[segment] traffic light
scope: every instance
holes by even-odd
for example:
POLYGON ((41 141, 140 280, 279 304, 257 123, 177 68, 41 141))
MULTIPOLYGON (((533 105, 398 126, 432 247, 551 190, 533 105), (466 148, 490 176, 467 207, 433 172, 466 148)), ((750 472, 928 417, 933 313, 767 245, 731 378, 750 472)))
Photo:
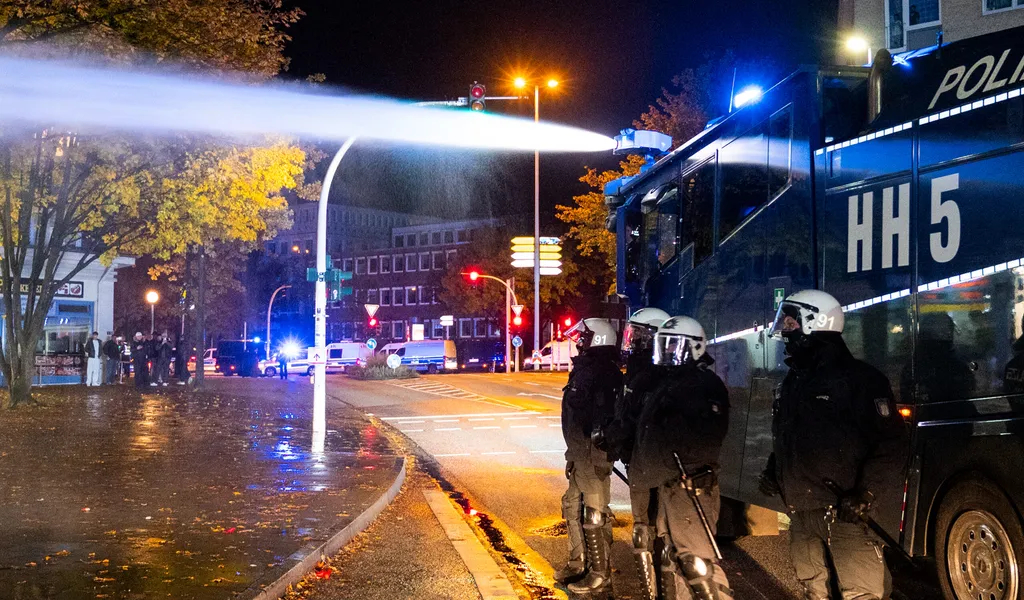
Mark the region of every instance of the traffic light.
POLYGON ((563 319, 563 325, 567 328, 571 327, 573 322, 573 318, 568 316, 563 319))
POLYGON ((470 283, 476 283, 480 279, 480 275, 479 271, 473 269, 462 273, 462 275, 466 276, 470 283))
POLYGON ((484 85, 475 82, 470 88, 469 97, 469 101, 470 109, 475 112, 480 112, 485 110, 486 93, 486 89, 484 85))
POLYGON ((368 327, 371 328, 376 328, 378 324, 378 320, 374 317, 370 317, 368 321, 368 327))
POLYGON ((517 327, 521 326, 523 321, 521 316, 515 316, 512 321, 512 324, 516 327, 517 327))

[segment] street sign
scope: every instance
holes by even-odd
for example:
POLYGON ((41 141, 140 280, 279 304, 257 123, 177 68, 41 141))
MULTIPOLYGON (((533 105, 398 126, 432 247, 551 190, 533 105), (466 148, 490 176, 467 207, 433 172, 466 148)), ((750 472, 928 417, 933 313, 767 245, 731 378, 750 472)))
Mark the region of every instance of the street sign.
POLYGON ((411 324, 411 341, 423 341, 425 334, 424 328, 424 324, 421 323, 411 324))
POLYGON ((522 346, 523 342, 522 338, 517 335, 512 338, 511 342, 513 346, 513 347, 518 348, 522 346))
POLYGON ((379 308, 379 304, 364 304, 364 308, 366 311, 369 317, 373 317, 379 308))
MULTIPOLYGON (((516 268, 531 268, 535 265, 533 259, 519 260, 513 260, 511 265, 516 268)), ((540 260, 540 268, 559 268, 562 264, 560 260, 540 260)))
POLYGON ((511 305, 511 309, 514 314, 514 316, 518 317, 521 316, 521 313, 524 307, 524 305, 517 305, 513 304, 515 305, 511 305))
POLYGON ((370 338, 366 341, 366 345, 371 351, 376 349, 377 343, 377 342, 375 338, 370 338))
MULTIPOLYGON (((519 236, 512 239, 512 245, 534 245, 534 236, 519 236)), ((540 245, 555 245, 560 244, 560 238, 556 237, 550 237, 540 236, 540 245)))
POLYGON ((439 321, 441 326, 446 326, 446 327, 454 325, 454 319, 453 315, 442 315, 439 321))
POLYGON ((387 366, 393 369, 397 369, 401 364, 401 358, 396 354, 390 354, 386 360, 387 366))
POLYGON ((772 309, 777 311, 779 307, 785 298, 785 288, 774 288, 773 293, 774 308, 772 309))

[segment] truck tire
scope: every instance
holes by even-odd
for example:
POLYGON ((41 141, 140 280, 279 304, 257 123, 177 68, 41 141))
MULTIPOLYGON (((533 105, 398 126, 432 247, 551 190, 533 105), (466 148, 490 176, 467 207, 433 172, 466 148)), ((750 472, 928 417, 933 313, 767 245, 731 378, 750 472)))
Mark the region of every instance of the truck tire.
POLYGON ((264 371, 264 375, 267 377, 272 377, 276 375, 278 370, 274 367, 270 366, 267 366, 264 371))
POLYGON ((427 372, 432 375, 437 374, 438 370, 436 365, 432 364, 429 364, 427 368, 427 372))
POLYGON ((937 569, 944 596, 949 600, 1016 600, 1020 591, 1021 567, 1024 563, 1024 530, 1017 512, 1002 490, 984 477, 976 476, 954 485, 944 496, 937 512, 934 543, 937 569))

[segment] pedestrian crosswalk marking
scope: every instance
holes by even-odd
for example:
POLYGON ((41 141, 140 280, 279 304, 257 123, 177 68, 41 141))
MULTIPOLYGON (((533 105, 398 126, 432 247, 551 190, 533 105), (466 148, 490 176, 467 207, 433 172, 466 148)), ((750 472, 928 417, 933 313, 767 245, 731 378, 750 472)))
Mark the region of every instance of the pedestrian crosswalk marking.
POLYGON ((512 403, 485 396, 466 390, 461 389, 447 384, 430 381, 426 382, 408 381, 393 381, 388 384, 394 386, 431 395, 449 398, 481 402, 514 408, 518 408, 518 406, 512 403))

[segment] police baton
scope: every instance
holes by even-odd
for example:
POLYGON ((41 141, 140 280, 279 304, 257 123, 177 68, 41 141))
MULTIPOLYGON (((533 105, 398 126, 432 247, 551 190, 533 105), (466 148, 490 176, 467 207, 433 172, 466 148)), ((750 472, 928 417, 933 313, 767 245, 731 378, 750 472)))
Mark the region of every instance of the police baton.
MULTIPOLYGON (((916 569, 917 566, 910 554, 906 551, 898 541, 890 535, 871 517, 864 512, 855 512, 858 519, 872 531, 880 540, 883 544, 887 546, 895 552, 906 562, 916 569)), ((837 483, 831 479, 825 478, 822 483, 829 491, 837 496, 837 500, 847 495, 837 483)))
POLYGON ((629 485, 628 479, 626 475, 616 467, 613 464, 611 468, 613 473, 617 476, 627 485, 629 485))
POLYGON ((715 556, 718 560, 722 560, 722 555, 718 546, 704 510, 699 500, 697 490, 693 484, 692 478, 688 476, 677 453, 673 452, 673 456, 680 472, 681 478, 682 486, 691 500, 708 539, 714 551, 715 556))

